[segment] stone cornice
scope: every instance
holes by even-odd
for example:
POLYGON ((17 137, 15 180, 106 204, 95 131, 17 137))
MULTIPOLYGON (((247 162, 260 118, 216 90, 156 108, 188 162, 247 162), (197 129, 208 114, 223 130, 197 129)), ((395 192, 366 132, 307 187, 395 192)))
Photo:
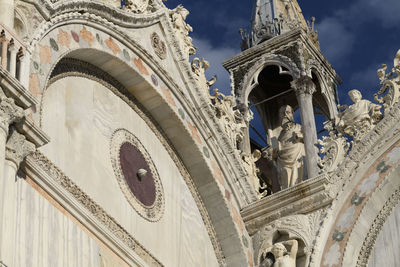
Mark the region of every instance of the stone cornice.
POLYGON ((297 28, 294 30, 275 37, 265 42, 244 51, 239 54, 234 56, 229 59, 225 60, 222 64, 228 71, 240 65, 246 64, 247 62, 266 54, 273 53, 279 53, 283 46, 294 41, 299 40, 307 50, 311 53, 313 57, 320 62, 322 66, 326 69, 330 76, 335 82, 339 84, 341 83, 341 79, 331 65, 327 60, 322 54, 320 50, 316 47, 310 39, 307 34, 302 28, 297 28))
POLYGON ((16 104, 21 107, 25 109, 37 104, 38 102, 34 96, 15 78, 11 76, 11 74, 7 71, 0 67, 0 87, 4 92, 5 95, 14 99, 16 104))
POLYGON ((251 235, 258 231, 262 226, 280 218, 291 215, 300 214, 306 214, 319 209, 328 205, 332 202, 333 197, 328 194, 326 189, 329 185, 329 181, 327 175, 321 175, 319 177, 305 181, 297 185, 264 198, 245 208, 241 213, 247 228, 251 235))
POLYGON ((21 0, 35 6, 44 19, 48 21, 54 16, 66 13, 75 12, 89 12, 103 17, 117 25, 128 28, 141 26, 144 27, 154 24, 165 11, 167 9, 158 4, 154 6, 158 9, 154 12, 149 14, 137 14, 113 7, 109 4, 105 2, 95 1, 59 1, 52 3, 47 0, 21 0))
POLYGON ((78 186, 47 158, 37 150, 36 152, 26 158, 23 171, 43 189, 65 208, 77 219, 85 222, 85 226, 90 230, 101 240, 125 259, 128 258, 134 264, 142 263, 138 266, 164 266, 132 236, 123 228, 119 225, 117 221, 108 214, 84 192, 78 186))
POLYGON ((25 135, 27 140, 28 140, 36 145, 36 147, 40 147, 50 142, 50 138, 43 132, 41 128, 40 128, 29 119, 25 117, 17 124, 16 125, 17 130, 21 133, 25 135))

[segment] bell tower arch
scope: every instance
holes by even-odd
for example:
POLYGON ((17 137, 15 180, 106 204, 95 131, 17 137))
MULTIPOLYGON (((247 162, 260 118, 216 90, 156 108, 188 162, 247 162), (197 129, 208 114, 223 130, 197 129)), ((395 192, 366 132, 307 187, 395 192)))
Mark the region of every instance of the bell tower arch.
MULTIPOLYGON (((322 125, 321 118, 316 119, 316 114, 322 114, 326 120, 332 120, 337 115, 337 98, 336 87, 341 81, 335 71, 322 54, 319 46, 317 33, 314 28, 314 17, 307 23, 296 0, 255 0, 250 30, 247 32, 241 29, 240 33, 242 37, 241 53, 227 60, 223 64, 230 74, 233 88, 232 93, 236 99, 238 108, 244 117, 248 126, 248 130, 245 134, 240 148, 246 153, 251 153, 251 138, 249 130, 255 112, 264 129, 267 148, 263 148, 264 156, 268 157, 268 151, 280 159, 276 154, 286 149, 283 144, 282 130, 289 125, 283 125, 280 109, 285 106, 289 106, 301 119, 288 119, 292 125, 297 125, 302 129, 297 139, 284 142, 301 142, 304 147, 304 158, 295 160, 302 161, 304 171, 303 180, 316 177, 320 173, 317 143, 317 130, 316 123, 322 125)), ((286 115, 286 117, 293 117, 293 115, 286 115)))

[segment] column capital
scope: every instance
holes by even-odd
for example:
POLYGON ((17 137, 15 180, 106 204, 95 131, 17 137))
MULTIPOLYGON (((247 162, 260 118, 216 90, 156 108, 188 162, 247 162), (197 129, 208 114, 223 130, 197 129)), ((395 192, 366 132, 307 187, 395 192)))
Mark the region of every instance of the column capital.
POLYGON ((291 82, 291 87, 295 90, 296 94, 297 95, 306 94, 311 95, 315 93, 316 91, 316 87, 314 83, 310 77, 308 76, 302 76, 299 78, 291 82))
POLYGON ((0 35, 0 43, 8 45, 10 41, 11 40, 7 39, 5 35, 0 35))
POLYGON ((8 50, 12 53, 16 52, 15 53, 18 51, 17 47, 14 42, 10 42, 8 45, 8 50))
POLYGON ((10 135, 7 141, 6 146, 6 160, 8 160, 14 163, 18 169, 21 163, 26 157, 27 156, 32 153, 36 150, 36 148, 34 144, 26 140, 26 137, 15 130, 13 130, 10 135))
POLYGON ((14 99, 6 97, 7 96, 1 96, 0 99, 0 128, 7 133, 8 133, 8 129, 10 124, 17 121, 22 119, 25 115, 23 109, 15 104, 14 99))

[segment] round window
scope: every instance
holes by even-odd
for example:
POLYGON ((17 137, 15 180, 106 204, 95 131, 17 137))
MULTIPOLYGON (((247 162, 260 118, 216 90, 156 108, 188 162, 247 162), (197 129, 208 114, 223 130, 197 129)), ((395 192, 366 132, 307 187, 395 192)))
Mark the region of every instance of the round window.
POLYGON ((119 184, 121 189, 128 201, 137 212, 144 218, 150 221, 157 221, 161 218, 164 204, 162 185, 156 169, 148 153, 138 139, 133 134, 128 131, 123 129, 119 129, 113 134, 111 142, 111 154, 112 164, 119 184))

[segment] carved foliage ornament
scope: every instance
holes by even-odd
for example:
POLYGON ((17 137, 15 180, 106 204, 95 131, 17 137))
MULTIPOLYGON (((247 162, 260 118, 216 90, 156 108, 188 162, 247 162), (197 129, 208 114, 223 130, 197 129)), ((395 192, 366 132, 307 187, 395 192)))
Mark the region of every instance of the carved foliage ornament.
POLYGON ((373 96, 375 96, 375 100, 382 104, 385 109, 385 111, 389 111, 399 100, 400 96, 400 50, 398 50, 394 60, 394 67, 392 70, 392 72, 386 73, 387 69, 387 65, 382 63, 382 68, 377 71, 377 74, 380 81, 381 86, 382 86, 378 93, 373 96))
POLYGON ((14 130, 13 130, 10 135, 7 141, 6 148, 6 159, 15 163, 17 167, 18 168, 20 164, 25 158, 25 157, 34 152, 36 148, 34 144, 26 140, 26 137, 23 135, 14 130))
POLYGON ((111 140, 111 158, 113 169, 120 187, 127 200, 136 211, 145 219, 152 222, 156 222, 162 217, 164 209, 164 199, 163 188, 156 168, 149 154, 136 136, 124 129, 117 129, 114 133, 111 140))
POLYGON ((8 132, 8 129, 9 125, 23 118, 24 114, 23 109, 17 106, 12 98, 9 98, 3 95, 0 99, 0 126, 4 131, 8 132))
POLYGON ((165 42, 160 39, 159 35, 155 32, 153 32, 150 37, 151 39, 151 43, 155 53, 161 59, 165 59, 167 56, 167 48, 165 42))

